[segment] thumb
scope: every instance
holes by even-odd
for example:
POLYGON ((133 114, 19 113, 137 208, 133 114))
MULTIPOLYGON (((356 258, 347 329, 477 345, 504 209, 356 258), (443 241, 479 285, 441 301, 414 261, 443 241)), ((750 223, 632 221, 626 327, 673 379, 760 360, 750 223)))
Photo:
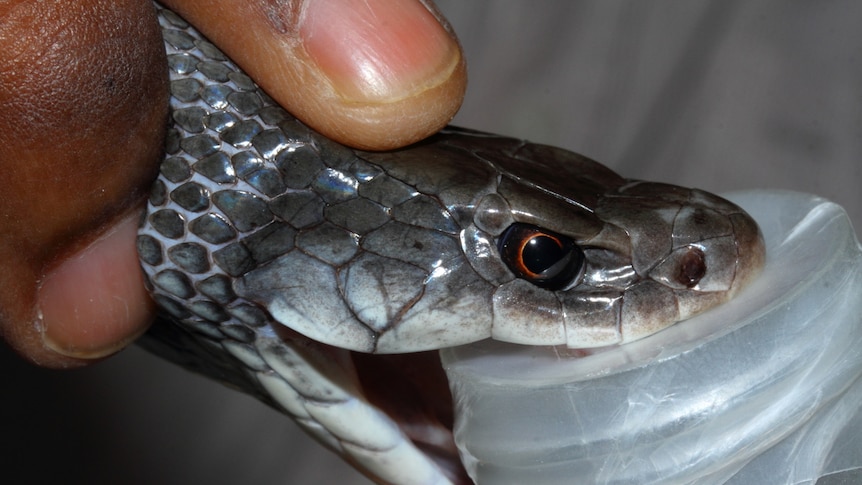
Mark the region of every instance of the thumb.
POLYGON ((3 189, 0 193, 0 315, 0 335, 25 358, 48 367, 70 367, 110 354, 145 330, 152 311, 134 254, 134 219, 118 226, 117 222, 139 207, 157 170, 162 151, 168 96, 163 43, 150 2, 138 0, 82 0, 63 2, 6 2, 0 8, 0 134, 3 189), (100 232, 106 234, 88 250, 84 250, 100 232))
POLYGON ((170 0, 165 3, 194 25, 238 64, 271 96, 293 114, 324 135, 354 147, 373 150, 396 148, 422 139, 442 128, 454 115, 460 106, 466 86, 466 67, 459 43, 443 18, 418 0, 307 0, 303 1, 229 0, 170 0))

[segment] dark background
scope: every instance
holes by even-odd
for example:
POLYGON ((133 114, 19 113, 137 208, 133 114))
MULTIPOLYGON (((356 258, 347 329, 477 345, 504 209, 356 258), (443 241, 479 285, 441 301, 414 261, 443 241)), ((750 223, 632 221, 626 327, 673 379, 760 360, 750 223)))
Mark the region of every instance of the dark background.
MULTIPOLYGON (((862 3, 853 1, 585 1, 511 1, 450 0, 438 2, 461 37, 469 62, 470 88, 457 124, 565 147, 595 158, 628 177, 658 180, 715 191, 760 188, 790 189, 822 195, 846 207, 856 227, 862 227, 862 48, 862 3)), ((187 373, 133 348, 92 369, 70 372, 45 371, 28 366, 4 348, 0 350, 3 384, 0 406, 3 418, 0 470, 6 483, 168 484, 369 483, 305 436, 288 420, 251 399, 187 373)), ((862 483, 858 474, 831 483, 862 483)))

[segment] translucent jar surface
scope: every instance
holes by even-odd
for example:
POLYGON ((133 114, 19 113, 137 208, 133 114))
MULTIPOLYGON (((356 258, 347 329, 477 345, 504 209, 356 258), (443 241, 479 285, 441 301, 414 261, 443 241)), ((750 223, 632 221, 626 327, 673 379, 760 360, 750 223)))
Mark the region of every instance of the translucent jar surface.
POLYGON ((862 254, 850 222, 842 208, 817 196, 781 191, 749 191, 724 195, 747 210, 760 224, 767 246, 767 263, 761 276, 730 302, 645 339, 625 345, 586 352, 557 347, 532 347, 485 341, 440 352, 452 387, 456 411, 455 435, 462 457, 473 479, 480 484, 650 484, 654 483, 741 484, 808 484, 829 473, 862 468, 862 254))

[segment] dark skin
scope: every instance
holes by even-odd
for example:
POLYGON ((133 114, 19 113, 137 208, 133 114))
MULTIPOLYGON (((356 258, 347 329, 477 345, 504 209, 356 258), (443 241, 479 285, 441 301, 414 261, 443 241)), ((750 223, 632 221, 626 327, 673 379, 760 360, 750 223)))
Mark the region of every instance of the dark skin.
MULTIPOLYGON (((0 195, 0 215, 4 228, 0 241, 0 336, 25 359, 48 368, 82 367, 119 351, 147 329, 155 310, 145 292, 133 244, 142 204, 159 164, 167 109, 167 81, 162 42, 149 0, 80 0, 56 3, 14 0, 0 6, 0 138, 5 186, 0 195)), ((163 2, 193 23, 251 75, 271 96, 308 124, 342 143, 367 149, 391 149, 422 139, 446 124, 460 105, 466 82, 466 71, 459 45, 440 17, 414 1, 313 0, 304 5, 278 0, 173 0, 163 2)))

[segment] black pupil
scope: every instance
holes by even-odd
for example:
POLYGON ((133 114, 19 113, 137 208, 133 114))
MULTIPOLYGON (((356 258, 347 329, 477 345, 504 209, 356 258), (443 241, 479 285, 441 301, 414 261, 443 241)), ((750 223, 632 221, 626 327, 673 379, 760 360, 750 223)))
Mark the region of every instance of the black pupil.
POLYGON ((516 277, 524 279, 540 287, 554 291, 564 289, 576 284, 584 268, 585 256, 583 250, 569 238, 534 225, 522 223, 513 223, 500 237, 497 243, 501 259, 516 277))
POLYGON ((532 272, 539 275, 565 257, 565 252, 558 242, 553 238, 543 235, 537 235, 529 240, 525 246, 522 255, 524 266, 532 272))

